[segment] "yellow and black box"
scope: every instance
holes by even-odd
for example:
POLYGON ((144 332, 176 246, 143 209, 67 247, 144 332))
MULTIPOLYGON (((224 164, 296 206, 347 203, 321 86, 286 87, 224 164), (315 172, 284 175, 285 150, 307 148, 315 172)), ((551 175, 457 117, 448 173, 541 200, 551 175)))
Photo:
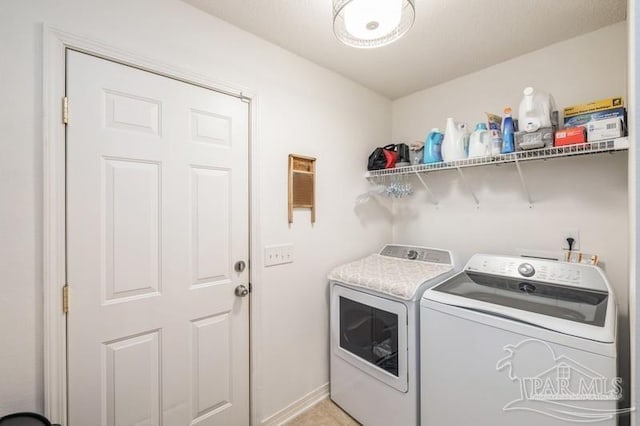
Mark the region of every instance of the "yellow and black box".
POLYGON ((578 105, 571 106, 564 108, 564 118, 570 117, 581 114, 596 112, 613 108, 618 108, 624 106, 623 97, 613 97, 609 98, 600 100, 578 105))

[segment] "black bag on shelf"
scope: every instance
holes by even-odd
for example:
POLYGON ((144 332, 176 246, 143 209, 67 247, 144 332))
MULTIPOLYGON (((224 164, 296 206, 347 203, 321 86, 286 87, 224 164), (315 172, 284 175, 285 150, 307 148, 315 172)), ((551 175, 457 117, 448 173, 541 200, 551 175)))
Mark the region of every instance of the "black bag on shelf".
POLYGON ((388 168, 393 168, 395 165, 395 161, 393 161, 394 164, 390 166, 390 154, 393 153, 393 157, 396 157, 398 155, 394 152, 396 147, 393 143, 384 147, 379 147, 374 150, 370 155, 368 159, 368 165, 367 170, 371 171, 374 170, 378 170, 388 168))

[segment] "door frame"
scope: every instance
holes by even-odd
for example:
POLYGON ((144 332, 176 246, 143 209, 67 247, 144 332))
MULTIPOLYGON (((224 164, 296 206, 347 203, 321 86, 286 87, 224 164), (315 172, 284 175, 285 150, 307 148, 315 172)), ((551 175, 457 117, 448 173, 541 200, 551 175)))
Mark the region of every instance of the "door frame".
MULTIPOLYGON (((42 64, 43 164, 43 329, 44 393, 45 415, 53 422, 67 425, 67 341, 66 316, 63 312, 63 288, 66 283, 66 128, 62 121, 63 106, 62 100, 65 95, 66 73, 66 50, 71 49, 116 62, 238 98, 248 103, 249 185, 249 278, 251 289, 249 300, 249 395, 251 424, 259 424, 259 401, 256 390, 259 389, 260 351, 255 349, 255 342, 260 342, 259 327, 261 297, 259 272, 262 268, 262 259, 260 255, 261 237, 259 226, 259 171, 260 158, 258 138, 258 95, 253 90, 170 64, 113 46, 107 43, 71 33, 49 26, 45 22, 42 26, 43 60, 42 64)), ((73 298, 69 304, 73 310, 73 298)))

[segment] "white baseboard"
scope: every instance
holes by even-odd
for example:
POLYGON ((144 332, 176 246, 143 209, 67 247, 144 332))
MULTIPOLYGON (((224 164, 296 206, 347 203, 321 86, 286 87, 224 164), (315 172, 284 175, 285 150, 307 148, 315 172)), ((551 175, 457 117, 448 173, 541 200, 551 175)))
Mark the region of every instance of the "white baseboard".
POLYGON ((266 426, 279 426, 300 414, 329 396, 329 383, 325 383, 316 389, 310 392, 304 396, 283 409, 267 418, 261 422, 261 425, 266 426))

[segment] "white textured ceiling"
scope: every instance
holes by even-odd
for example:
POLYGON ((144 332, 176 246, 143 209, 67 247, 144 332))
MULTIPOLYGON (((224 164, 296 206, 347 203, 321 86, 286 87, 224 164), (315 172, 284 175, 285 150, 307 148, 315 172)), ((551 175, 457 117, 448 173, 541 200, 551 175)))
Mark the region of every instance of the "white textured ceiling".
POLYGON ((626 19, 626 0, 416 0, 416 18, 414 26, 405 37, 390 45, 375 49, 357 49, 345 46, 334 37, 332 27, 332 0, 183 0, 194 6, 316 63, 339 73, 392 99, 435 85, 543 47, 626 19))

